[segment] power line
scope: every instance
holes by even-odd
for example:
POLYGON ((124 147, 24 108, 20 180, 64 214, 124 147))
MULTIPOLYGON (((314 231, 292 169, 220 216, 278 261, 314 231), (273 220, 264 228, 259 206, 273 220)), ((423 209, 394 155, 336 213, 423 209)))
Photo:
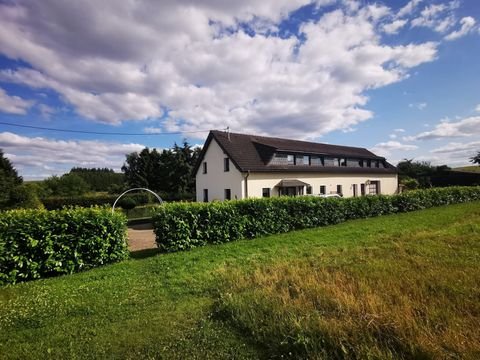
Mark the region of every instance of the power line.
POLYGON ((171 135, 177 135, 181 134, 194 133, 209 132, 210 130, 185 131, 172 132, 152 133, 136 133, 114 132, 87 131, 82 130, 64 129, 44 127, 28 125, 21 124, 17 124, 6 122, 0 122, 1 125, 5 125, 9 126, 34 129, 40 130, 73 133, 92 134, 99 135, 108 135, 131 136, 148 136, 171 135))

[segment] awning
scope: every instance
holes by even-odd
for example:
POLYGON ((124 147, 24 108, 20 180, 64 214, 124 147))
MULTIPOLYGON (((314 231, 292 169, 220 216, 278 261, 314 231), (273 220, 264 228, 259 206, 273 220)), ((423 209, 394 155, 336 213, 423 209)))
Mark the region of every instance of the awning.
POLYGON ((310 185, 297 179, 289 179, 287 180, 282 180, 275 186, 278 187, 299 187, 308 186, 310 185))

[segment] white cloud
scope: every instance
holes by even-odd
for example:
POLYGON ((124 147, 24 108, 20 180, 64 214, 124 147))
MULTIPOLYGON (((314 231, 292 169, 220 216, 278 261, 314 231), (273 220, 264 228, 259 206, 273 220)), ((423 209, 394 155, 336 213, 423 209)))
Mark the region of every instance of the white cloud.
POLYGON ((422 102, 420 103, 410 103, 409 106, 411 108, 418 108, 416 109, 422 110, 426 108, 427 107, 427 103, 426 102, 422 102))
POLYGON ((370 149, 374 153, 378 155, 387 157, 394 153, 398 159, 398 152, 409 151, 415 150, 419 147, 415 145, 403 144, 397 141, 389 141, 385 142, 379 143, 370 149))
POLYGON ((92 140, 58 140, 41 137, 31 137, 19 135, 9 132, 2 132, 0 135, 0 146, 5 152, 14 165, 26 179, 44 177, 67 172, 73 167, 77 166, 84 167, 107 167, 119 171, 125 160, 125 154, 142 150, 145 146, 134 143, 130 143, 124 144, 116 142, 111 142, 92 140))
POLYGON ((32 101, 23 99, 17 96, 11 96, 6 93, 1 87, 0 90, 0 111, 7 113, 23 115, 27 113, 28 109, 35 103, 32 101))
POLYGON ((402 17, 408 15, 410 15, 417 7, 422 1, 423 0, 411 0, 402 8, 398 11, 397 16, 398 17, 402 17))
POLYGON ((454 15, 453 16, 453 11, 460 6, 460 2, 457 0, 453 0, 453 1, 426 6, 420 13, 419 16, 411 20, 411 27, 426 27, 431 29, 437 32, 442 33, 446 31, 450 28, 456 23, 456 19, 454 15))
POLYGON ((46 119, 50 119, 52 115, 54 115, 57 111, 56 109, 49 106, 45 104, 39 104, 38 107, 38 109, 42 117, 46 119))
MULTIPOLYGON (((93 1, 72 2, 56 0, 46 3, 19 0, 16 7, 8 3, 0 4, 0 51, 6 56, 28 62, 33 68, 4 69, 0 74, 0 80, 24 84, 37 89, 53 89, 83 117, 113 125, 126 120, 162 119, 167 108, 169 117, 161 121, 163 131, 189 131, 230 126, 232 130, 295 137, 317 137, 330 131, 349 129, 374 115, 364 107, 368 101, 365 91, 398 82, 408 77, 410 68, 435 60, 438 44, 431 42, 390 46, 381 42, 380 23, 391 14, 389 8, 379 5, 351 6, 327 12, 316 22, 305 23, 299 28, 303 39, 293 36, 282 38, 268 34, 292 11, 311 1, 308 0, 277 0, 230 2, 206 0, 193 4, 188 0, 151 2, 93 1), (248 36, 239 25, 241 21, 261 32, 248 36)), ((332 1, 317 1, 318 7, 332 1)))
POLYGON ((472 156, 476 155, 480 148, 480 141, 474 141, 466 143, 452 142, 444 146, 436 148, 430 151, 431 155, 432 162, 436 164, 450 164, 448 165, 453 166, 472 165, 468 162, 472 156))
POLYGON ((477 112, 480 112, 480 104, 478 104, 475 108, 476 113, 477 112))
POLYGON ((463 119, 457 122, 453 122, 448 120, 444 120, 435 126, 433 130, 420 133, 414 136, 405 137, 404 139, 408 141, 417 140, 427 140, 447 138, 479 136, 480 134, 480 116, 476 116, 463 119))
POLYGON ((405 129, 399 128, 395 129, 394 128, 394 132, 402 133, 405 132, 405 129))
POLYGON ((399 30, 406 25, 408 21, 404 19, 397 19, 390 23, 386 24, 383 25, 383 29, 386 33, 390 34, 394 34, 398 33, 399 30))
POLYGON ((451 32, 451 33, 446 36, 445 35, 445 40, 451 41, 459 38, 466 35, 473 30, 473 29, 475 25, 475 19, 471 17, 465 17, 460 20, 461 26, 459 30, 451 32))
POLYGON ((397 137, 397 135, 395 134, 391 134, 388 136, 392 139, 396 139, 397 137))
POLYGON ((154 134, 158 134, 163 132, 161 128, 155 127, 147 127, 143 129, 145 133, 154 134))

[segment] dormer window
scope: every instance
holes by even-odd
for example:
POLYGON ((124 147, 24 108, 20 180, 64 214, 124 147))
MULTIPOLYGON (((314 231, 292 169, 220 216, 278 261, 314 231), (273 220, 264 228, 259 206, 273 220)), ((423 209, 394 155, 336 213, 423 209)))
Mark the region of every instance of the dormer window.
POLYGON ((295 165, 295 159, 294 155, 289 154, 288 156, 287 154, 287 161, 288 165, 295 165))

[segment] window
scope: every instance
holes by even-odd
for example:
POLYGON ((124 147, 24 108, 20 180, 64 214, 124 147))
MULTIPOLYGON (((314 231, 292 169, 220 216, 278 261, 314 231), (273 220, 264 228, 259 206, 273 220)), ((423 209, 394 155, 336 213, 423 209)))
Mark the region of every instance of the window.
POLYGON ((325 185, 321 185, 320 188, 320 193, 321 195, 325 195, 326 193, 326 187, 325 185))
POLYGON ((379 162, 379 160, 376 160, 375 163, 375 167, 378 168, 380 167, 379 162))
POLYGON ((287 163, 290 165, 294 165, 295 163, 295 159, 294 155, 287 155, 287 163))
POLYGON ((367 167, 369 167, 370 169, 371 165, 371 160, 367 160, 367 167))
POLYGON ((312 186, 308 185, 306 187, 306 193, 307 195, 311 195, 312 193, 312 186))
POLYGON ((315 166, 323 166, 324 162, 323 163, 323 158, 319 156, 311 156, 310 159, 310 165, 315 166))
POLYGON ((340 158, 339 161, 339 166, 346 167, 347 165, 347 159, 345 158, 340 158))
POLYGON ((208 198, 208 189, 203 189, 203 202, 207 202, 209 201, 208 198))
POLYGON ((337 185, 337 194, 340 194, 338 195, 343 196, 342 187, 342 185, 337 185))
POLYGON ((365 196, 365 184, 360 184, 361 196, 365 196))
POLYGON ((359 160, 358 165, 359 163, 359 167, 363 167, 364 165, 364 161, 363 160, 359 160))
POLYGON ((339 166, 340 162, 340 159, 338 158, 333 158, 333 162, 332 166, 339 166))
POLYGON ((224 189, 224 196, 225 200, 231 200, 231 189, 224 189))
POLYGON ((224 172, 229 172, 230 164, 229 158, 224 158, 224 172))
POLYGON ((310 165, 310 157, 308 155, 304 155, 303 158, 303 164, 306 165, 310 165))
POLYGON ((203 164, 203 174, 207 174, 207 162, 203 162, 202 166, 203 164))
POLYGON ((270 197, 270 188, 262 188, 262 197, 266 197, 266 198, 270 197))
POLYGON ((358 196, 357 191, 357 184, 352 184, 353 196, 356 197, 358 196))
POLYGON ((370 181, 369 185, 368 186, 369 194, 374 194, 372 195, 380 194, 380 181, 370 181))

